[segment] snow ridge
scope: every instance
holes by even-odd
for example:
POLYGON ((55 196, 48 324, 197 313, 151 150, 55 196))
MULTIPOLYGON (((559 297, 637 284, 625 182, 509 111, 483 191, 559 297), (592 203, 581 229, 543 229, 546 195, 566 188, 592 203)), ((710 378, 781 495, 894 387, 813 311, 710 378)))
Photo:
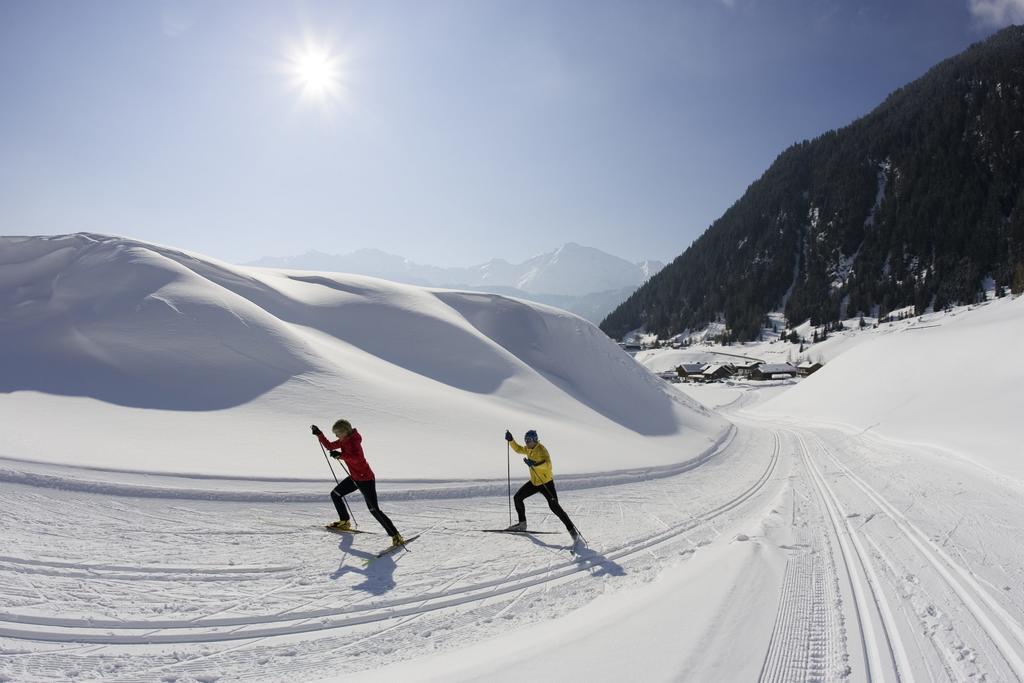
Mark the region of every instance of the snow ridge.
POLYGON ((45 238, 0 237, 0 354, 9 364, 0 376, 0 409, 15 418, 5 448, 16 457, 116 469, 237 476, 243 467, 247 475, 286 479, 327 475, 322 454, 312 449, 307 425, 348 416, 360 431, 381 479, 490 479, 505 471, 504 429, 540 429, 564 474, 623 469, 623 463, 603 445, 613 438, 630 450, 636 467, 658 467, 684 462, 707 449, 726 428, 726 423, 646 372, 593 325, 559 309, 496 295, 420 288, 362 276, 238 267, 172 248, 105 235, 79 234, 45 238), (458 442, 468 456, 446 467, 417 455, 421 443, 458 442), (53 429, 47 417, 56 409, 76 438, 73 451, 54 449, 36 435, 53 429), (117 424, 117 439, 112 443, 107 425, 117 424))

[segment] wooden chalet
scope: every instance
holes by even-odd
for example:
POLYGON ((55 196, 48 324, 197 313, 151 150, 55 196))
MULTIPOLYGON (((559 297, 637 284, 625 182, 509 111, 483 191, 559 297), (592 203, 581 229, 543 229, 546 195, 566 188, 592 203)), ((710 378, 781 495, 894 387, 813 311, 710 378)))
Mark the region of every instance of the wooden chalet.
POLYGON ((677 374, 686 381, 700 381, 704 370, 707 366, 707 364, 699 363, 685 363, 677 367, 677 374))
POLYGON ((730 364, 716 364, 707 366, 701 374, 702 381, 708 382, 722 380, 733 376, 736 372, 730 364))
POLYGON ((759 380, 780 379, 791 379, 797 376, 798 370, 793 366, 788 363, 780 364, 760 364, 750 374, 751 379, 759 380))
POLYGON ((806 361, 799 364, 797 367, 798 372, 801 377, 809 376, 818 370, 823 367, 823 363, 806 361))
POLYGON ((749 377, 756 367, 761 364, 761 361, 750 360, 731 364, 734 369, 736 375, 742 377, 749 377))

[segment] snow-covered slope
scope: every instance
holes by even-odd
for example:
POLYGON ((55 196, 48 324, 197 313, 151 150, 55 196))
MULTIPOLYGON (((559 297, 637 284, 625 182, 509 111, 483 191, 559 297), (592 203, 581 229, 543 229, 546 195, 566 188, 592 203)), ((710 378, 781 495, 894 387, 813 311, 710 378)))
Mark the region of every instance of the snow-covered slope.
POLYGON ((949 313, 937 312, 909 324, 886 330, 885 326, 862 335, 840 335, 823 343, 823 352, 832 359, 823 369, 760 408, 762 414, 843 425, 856 430, 866 430, 892 438, 944 448, 1004 474, 1024 481, 1023 430, 1019 426, 1020 407, 1024 401, 1024 298, 993 300, 979 307, 963 308, 949 313))
POLYGON ((120 238, 80 233, 63 237, 0 237, 0 412, 6 417, 0 456, 132 470, 279 477, 323 477, 327 466, 307 427, 313 421, 327 429, 336 418, 349 418, 363 434, 368 455, 380 478, 445 479, 503 477, 507 466, 503 430, 536 428, 554 456, 556 473, 589 472, 672 464, 698 456, 721 436, 727 424, 652 377, 591 324, 564 311, 495 295, 424 289, 361 276, 237 267, 173 249, 120 238))
MULTIPOLYGON (((723 346, 704 342, 685 349, 654 349, 636 353, 636 360, 654 373, 675 369, 680 363, 724 363, 753 359, 771 363, 811 361, 825 362, 825 367, 776 399, 764 403, 759 410, 766 416, 828 423, 949 450, 1002 473, 1024 480, 1024 459, 1018 455, 1020 436, 1011 435, 1015 408, 1024 398, 1024 365, 1018 356, 1024 347, 1024 298, 991 298, 985 303, 912 316, 878 324, 870 317, 862 329, 857 318, 844 321, 845 331, 833 332, 826 340, 803 348, 780 339, 723 346)), ((795 329, 803 338, 811 338, 813 329, 807 322, 795 329)))

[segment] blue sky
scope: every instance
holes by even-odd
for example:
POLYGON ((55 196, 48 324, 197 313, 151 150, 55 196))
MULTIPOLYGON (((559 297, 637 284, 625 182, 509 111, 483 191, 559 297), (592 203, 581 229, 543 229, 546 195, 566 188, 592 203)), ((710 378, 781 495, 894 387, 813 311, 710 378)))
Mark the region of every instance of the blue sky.
POLYGON ((628 258, 672 260, 729 207, 787 145, 847 124, 875 107, 888 93, 1004 25, 1024 22, 1024 0, 710 0, 578 2, 572 0, 299 2, 275 1, 60 2, 3 0, 0 14, 0 234, 113 233, 189 249, 234 262, 315 249, 335 254, 374 247, 432 265, 471 265, 499 256, 517 262, 572 240, 628 258), (295 55, 313 45, 333 60, 330 96, 318 97, 299 86, 295 55))

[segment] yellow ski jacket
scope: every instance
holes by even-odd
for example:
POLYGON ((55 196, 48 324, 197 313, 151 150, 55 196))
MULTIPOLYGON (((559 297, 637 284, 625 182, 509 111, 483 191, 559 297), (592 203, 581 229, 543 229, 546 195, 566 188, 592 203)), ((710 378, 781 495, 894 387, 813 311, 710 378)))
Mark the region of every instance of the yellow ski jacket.
POLYGON ((510 443, 512 449, 518 453, 524 455, 529 459, 540 463, 530 468, 530 480, 536 486, 540 486, 553 480, 553 475, 550 455, 544 446, 539 442, 532 448, 521 446, 513 439, 510 443))

